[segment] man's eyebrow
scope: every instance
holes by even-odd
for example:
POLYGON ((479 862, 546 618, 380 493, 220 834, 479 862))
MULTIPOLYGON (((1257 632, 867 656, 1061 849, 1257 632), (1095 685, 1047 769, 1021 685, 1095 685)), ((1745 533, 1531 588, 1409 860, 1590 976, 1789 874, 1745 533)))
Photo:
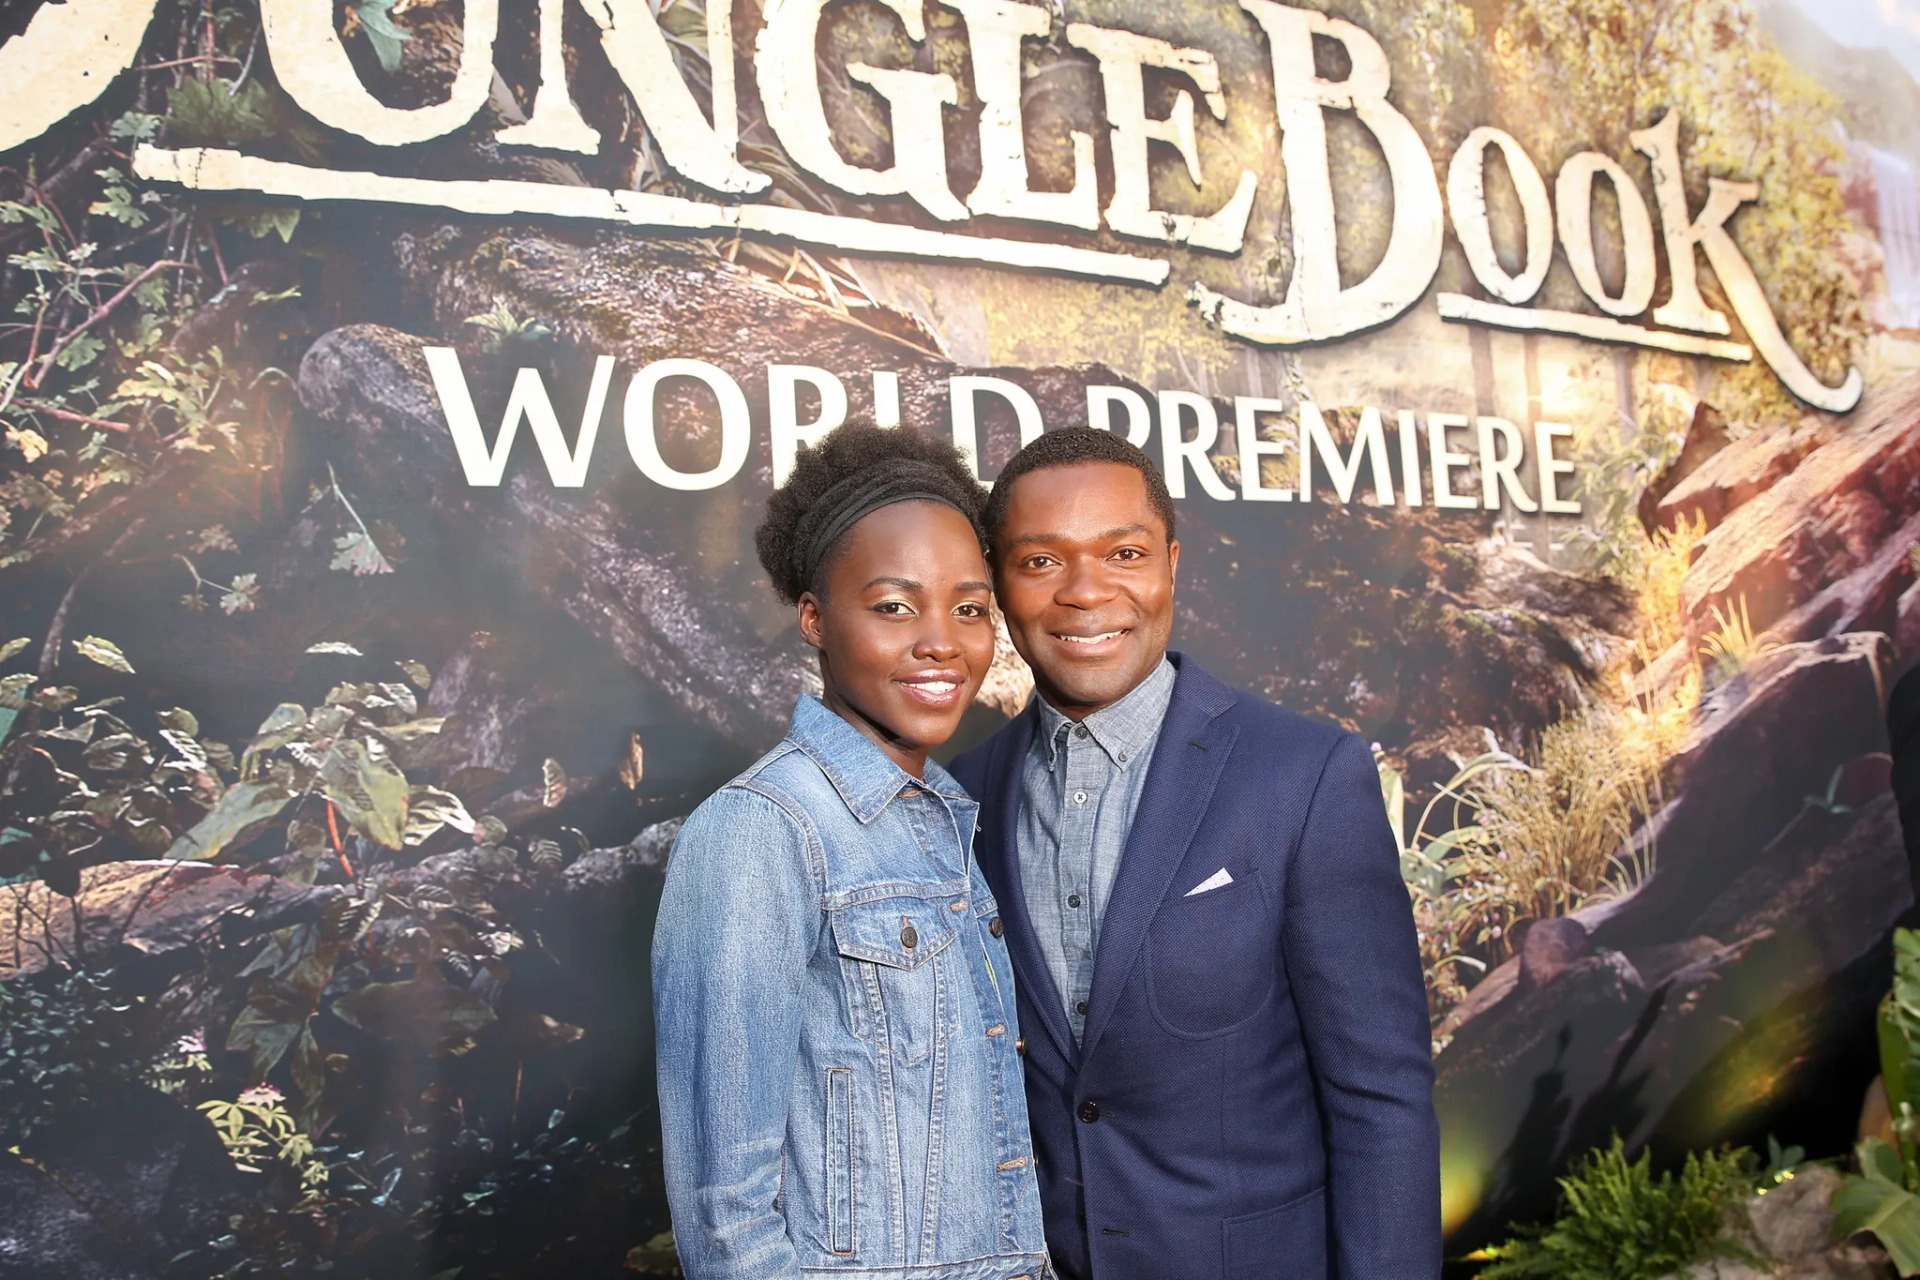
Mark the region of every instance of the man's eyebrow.
POLYGON ((969 580, 956 584, 956 589, 962 591, 987 591, 991 590, 990 584, 984 581, 969 580))
MULTIPOLYGON (((1139 522, 1107 529, 1095 535, 1085 541, 1106 541, 1139 534, 1150 534, 1154 531, 1139 522)), ((1041 543, 1073 541, 1068 535, 1060 533, 1025 534, 1011 539, 1009 545, 1018 546, 1041 543)))

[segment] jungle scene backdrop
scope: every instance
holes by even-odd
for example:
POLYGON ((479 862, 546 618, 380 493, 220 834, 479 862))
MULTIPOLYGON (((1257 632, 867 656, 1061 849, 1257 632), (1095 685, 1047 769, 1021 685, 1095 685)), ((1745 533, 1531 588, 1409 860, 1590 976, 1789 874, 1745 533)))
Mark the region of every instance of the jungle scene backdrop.
MULTIPOLYGON (((0 1277, 678 1275, 661 1184, 647 959, 653 908, 678 819, 774 741, 813 675, 790 618, 760 582, 750 536, 775 475, 768 366, 810 365, 844 377, 852 416, 887 413, 873 370, 892 371, 906 429, 951 430, 950 378, 988 376, 1022 389, 1049 427, 1087 422, 1089 385, 1224 424, 1205 461, 1221 491, 1297 482, 1307 406, 1360 458, 1367 406, 1567 424, 1561 513, 1521 505, 1222 501, 1189 471, 1175 644, 1225 679, 1370 738, 1421 932, 1433 1025, 1451 1266, 1613 1277, 1626 1269, 1530 1271, 1513 1224, 1554 1222, 1568 1170, 1763 1188, 1819 1187, 1814 1237, 1760 1222, 1760 1245, 1809 1274, 1890 1275, 1886 1253, 1830 1239, 1826 1202, 1864 1133, 1915 1145, 1902 1082, 1882 1076, 1894 934, 1914 898, 1889 780, 1884 698, 1920 645, 1920 24, 1913 6, 1732 0, 1338 0, 1325 10, 1373 34, 1438 178, 1472 129, 1499 123, 1544 171, 1596 150, 1649 192, 1650 161, 1628 136, 1677 113, 1691 209, 1716 175, 1760 188, 1730 224, 1793 348, 1825 387, 1857 368, 1866 391, 1846 413, 1812 409, 1762 363, 1444 321, 1429 302, 1335 342, 1260 346, 1200 322, 1182 289, 1276 298, 1296 270, 1267 51, 1245 11, 1217 0, 1076 0, 1048 10, 1019 84, 1035 190, 1068 191, 1083 133, 1104 202, 1115 181, 1100 68, 1064 31, 1091 22, 1213 52, 1230 111, 1199 110, 1197 160, 1155 142, 1153 195, 1194 214, 1218 209, 1237 165, 1262 175, 1238 255, 1169 247, 1174 282, 1158 289, 715 231, 674 234, 348 200, 306 201, 139 177, 140 148, 217 148, 310 167, 698 196, 636 112, 588 7, 554 6, 591 152, 501 146, 543 76, 538 6, 507 0, 483 107, 445 136, 385 149, 315 120, 283 89, 254 0, 158 0, 129 70, 0 159, 0 1277), (707 361, 742 387, 754 430, 731 484, 675 490, 640 473, 609 426, 581 483, 559 484, 524 429, 498 484, 473 484, 426 352, 451 347, 489 440, 530 368, 571 439, 605 356, 627 377, 663 359, 707 361), (1236 396, 1272 402, 1257 454, 1235 448, 1236 396)), ((981 172, 978 98, 957 13, 928 4, 923 43, 900 35, 898 9, 849 0, 828 7, 815 49, 828 117, 850 164, 890 163, 885 103, 848 66, 861 57, 956 77, 943 128, 955 192, 981 172)), ((704 103, 722 78, 738 96, 738 154, 772 208, 933 228, 900 198, 848 195, 785 157, 747 66, 762 6, 739 0, 725 69, 701 0, 648 0, 678 74, 704 103)), ((371 97, 398 109, 440 102, 458 78, 470 0, 335 2, 331 29, 371 97)), ((1362 279, 1386 253, 1392 184, 1375 139, 1349 110, 1325 111, 1342 283, 1362 279)), ((665 465, 698 474, 728 447, 713 396, 684 379, 661 391, 653 426, 665 465)), ((1590 260, 1625 295, 1632 201, 1601 187, 1590 260)), ((956 750, 1018 711, 1032 683, 1008 647, 956 750)), ((1501 260, 1520 271, 1520 188, 1492 158, 1485 192, 1501 260)), ((1019 443, 1013 400, 978 400, 984 475, 1019 443)), ((1450 234, 1432 289, 1490 297, 1450 234)), ((1591 313, 1564 250, 1553 250, 1542 300, 1591 313)), ((1143 76, 1149 117, 1177 115, 1181 84, 1162 67, 1143 76)), ((47 4, 5 0, 0 39, 22 41, 47 4)), ((1723 283, 1701 268, 1707 303, 1729 310, 1723 283)), ((1322 39, 1323 76, 1352 73, 1322 39)))

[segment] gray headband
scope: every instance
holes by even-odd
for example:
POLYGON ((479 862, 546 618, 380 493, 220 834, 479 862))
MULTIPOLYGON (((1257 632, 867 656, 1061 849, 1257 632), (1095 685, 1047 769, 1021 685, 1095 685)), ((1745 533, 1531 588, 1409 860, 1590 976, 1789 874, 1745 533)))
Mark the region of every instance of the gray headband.
POLYGON ((815 577, 836 542, 864 517, 885 506, 916 500, 936 502, 967 514, 952 498, 935 491, 948 480, 946 471, 915 459, 897 458, 880 462, 834 484, 809 508, 796 525, 790 552, 790 566, 803 589, 814 589, 815 577))

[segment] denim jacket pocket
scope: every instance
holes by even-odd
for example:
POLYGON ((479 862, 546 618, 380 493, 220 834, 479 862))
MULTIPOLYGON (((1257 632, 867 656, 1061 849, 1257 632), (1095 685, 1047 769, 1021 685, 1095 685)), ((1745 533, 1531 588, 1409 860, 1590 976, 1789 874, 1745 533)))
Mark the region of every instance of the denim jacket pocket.
POLYGON ((849 1019, 853 1034, 891 1052, 896 1059, 908 1064, 921 1063, 950 1032, 955 1016, 955 984, 951 946, 957 934, 956 913, 950 909, 949 899, 896 896, 851 904, 832 911, 832 927, 844 977, 849 1019))

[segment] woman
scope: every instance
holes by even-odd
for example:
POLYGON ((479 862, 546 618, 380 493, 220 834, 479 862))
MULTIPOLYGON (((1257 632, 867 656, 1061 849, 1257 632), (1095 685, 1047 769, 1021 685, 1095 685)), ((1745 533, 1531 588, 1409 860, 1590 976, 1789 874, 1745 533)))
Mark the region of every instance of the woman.
POLYGON ((954 447, 922 432, 848 425, 800 457, 755 537, 761 562, 816 653, 824 691, 800 698, 784 741, 690 815, 671 853, 652 952, 663 1155, 677 1246, 689 1280, 797 1280, 804 1272, 863 1280, 1038 1280, 1048 1272, 1031 1155, 1009 962, 995 905, 969 853, 978 808, 927 752, 951 736, 991 665, 995 643, 979 514, 983 495, 954 447))

